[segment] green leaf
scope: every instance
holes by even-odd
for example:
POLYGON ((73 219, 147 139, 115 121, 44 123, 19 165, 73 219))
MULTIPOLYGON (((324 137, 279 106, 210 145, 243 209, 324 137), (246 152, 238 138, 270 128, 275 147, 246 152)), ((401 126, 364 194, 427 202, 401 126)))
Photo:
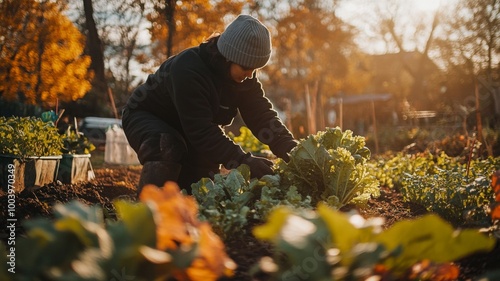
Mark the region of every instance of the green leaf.
POLYGON ((101 226, 97 225, 92 222, 87 222, 83 223, 83 221, 75 217, 65 217, 58 220, 54 222, 54 226, 57 231, 63 231, 69 232, 74 234, 82 244, 86 247, 96 247, 98 242, 96 239, 96 233, 101 226))
POLYGON ((151 209, 145 203, 134 203, 123 200, 119 200, 114 202, 118 218, 123 222, 132 239, 136 245, 144 245, 150 247, 156 247, 156 227, 151 209))
POLYGON ((231 170, 228 175, 226 175, 223 179, 223 184, 225 188, 229 193, 232 196, 239 194, 242 194, 245 190, 244 186, 246 182, 246 181, 243 175, 237 170, 231 170))
POLYGON ((291 168, 291 173, 293 173, 296 179, 297 184, 299 184, 301 190, 308 190, 314 193, 320 193, 326 188, 325 181, 332 166, 333 166, 332 159, 325 147, 318 144, 314 138, 310 136, 296 147, 291 154, 291 160, 287 166, 291 168))
POLYGON ((74 217, 82 221, 86 221, 94 223, 101 225, 104 225, 104 219, 103 215, 102 210, 99 206, 90 206, 86 205, 79 201, 74 200, 64 204, 56 204, 54 207, 54 214, 56 218, 74 217))
POLYGON ((250 167, 248 165, 244 164, 241 164, 237 169, 241 174, 245 180, 245 181, 249 181, 250 179, 251 174, 250 173, 250 167))
POLYGON ((397 257, 388 260, 387 264, 397 270, 405 270, 417 262, 426 259, 439 263, 454 261, 471 254, 482 251, 488 251, 492 250, 495 244, 495 240, 487 237, 476 230, 471 229, 459 230, 454 230, 452 226, 438 216, 433 214, 429 214, 415 220, 397 222, 389 229, 376 237, 375 241, 384 244, 390 252, 400 246, 404 251, 397 257))
POLYGON ((348 218, 344 213, 334 210, 330 208, 324 204, 318 204, 317 212, 322 220, 324 221, 328 229, 331 234, 334 246, 339 249, 341 253, 348 253, 356 243, 363 242, 359 240, 361 236, 361 231, 351 224, 348 218))
POLYGON ((272 212, 264 225, 258 226, 253 229, 253 233, 256 238, 269 241, 274 241, 278 236, 283 226, 286 222, 287 218, 293 213, 289 208, 285 207, 279 207, 272 212))
MULTIPOLYGON (((40 276, 50 268, 56 266, 62 269, 69 267, 71 261, 76 258, 84 247, 81 241, 75 233, 71 231, 63 231, 56 229, 54 223, 48 219, 42 218, 28 221, 25 224, 27 231, 27 236, 20 239, 16 245, 16 253, 19 257, 16 261, 19 267, 18 269, 21 276, 25 276, 29 280, 35 280, 35 276, 40 276)), ((82 234, 83 237, 89 234, 82 234)))

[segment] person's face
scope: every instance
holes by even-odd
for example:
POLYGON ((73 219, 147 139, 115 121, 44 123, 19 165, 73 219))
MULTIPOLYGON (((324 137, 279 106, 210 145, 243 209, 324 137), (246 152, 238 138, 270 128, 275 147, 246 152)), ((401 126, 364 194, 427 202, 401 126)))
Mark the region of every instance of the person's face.
POLYGON ((248 78, 252 77, 255 70, 256 69, 249 69, 241 66, 235 63, 232 63, 230 67, 230 75, 233 80, 238 83, 241 83, 248 78))

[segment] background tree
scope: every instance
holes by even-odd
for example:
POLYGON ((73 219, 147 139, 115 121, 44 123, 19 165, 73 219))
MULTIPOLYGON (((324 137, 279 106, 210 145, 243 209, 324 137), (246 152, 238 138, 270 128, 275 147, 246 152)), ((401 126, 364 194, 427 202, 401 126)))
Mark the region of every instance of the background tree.
POLYGON ((82 55, 84 46, 84 37, 67 17, 62 14, 66 6, 62 2, 23 0, 8 0, 0 2, 0 80, 4 82, 0 86, 0 93, 6 100, 15 100, 29 104, 36 104, 54 108, 58 100, 63 101, 76 100, 83 97, 90 88, 91 75, 88 70, 90 58, 82 55))
POLYGON ((500 63, 500 1, 482 1, 474 0, 472 1, 460 1, 446 22, 446 32, 448 40, 439 40, 441 55, 449 73, 446 85, 453 97, 449 100, 450 107, 460 114, 466 125, 464 134, 468 134, 470 130, 475 131, 479 141, 485 145, 490 156, 493 152, 491 141, 483 130, 484 126, 498 129, 500 122, 500 77, 499 73, 500 63))
POLYGON ((108 92, 108 86, 106 76, 104 61, 104 47, 98 31, 94 17, 94 8, 92 0, 83 0, 83 23, 85 28, 81 30, 86 36, 85 53, 91 57, 91 63, 90 68, 93 72, 94 76, 91 89, 84 99, 80 100, 76 103, 76 109, 70 105, 65 105, 68 115, 79 116, 81 111, 86 112, 92 115, 100 115, 104 114, 110 116, 114 109, 109 107, 111 101, 108 92))
POLYGON ((155 61, 155 67, 165 60, 169 54, 174 54, 184 49, 201 43, 212 34, 216 32, 222 32, 227 22, 240 13, 245 4, 249 0, 240 0, 236 1, 226 0, 209 1, 203 0, 181 1, 154 1, 154 11, 146 16, 151 23, 149 30, 153 43, 151 47, 151 52, 157 55, 148 59, 155 61))
POLYGON ((71 114, 80 117, 87 115, 108 116, 114 116, 112 99, 118 114, 131 92, 144 77, 139 77, 152 55, 145 46, 150 42, 144 34, 147 26, 146 13, 152 9, 152 1, 146 0, 87 0, 83 2, 79 0, 68 0, 71 8, 67 13, 85 35, 87 33, 86 49, 88 53, 93 52, 95 59, 95 65, 99 70, 99 78, 94 79, 94 87, 85 98, 75 103, 65 105, 71 114))
MULTIPOLYGON (((382 59, 390 59, 392 66, 398 60, 404 71, 386 81, 388 88, 399 102, 408 100, 415 109, 422 110, 435 109, 437 94, 441 80, 440 71, 429 56, 435 45, 436 34, 441 26, 440 21, 441 13, 439 7, 436 11, 417 12, 413 3, 394 0, 379 1, 365 8, 375 11, 368 14, 366 10, 361 9, 357 17, 362 18, 369 29, 366 33, 371 34, 384 44, 386 54, 397 53, 401 55, 382 59), (397 77, 400 75, 408 75, 408 77, 397 77), (397 85, 403 82, 407 85, 397 85)), ((375 67, 383 67, 382 64, 375 67)))
POLYGON ((445 23, 445 36, 438 41, 439 47, 440 60, 445 66, 449 74, 446 86, 455 104, 474 108, 474 85, 478 80, 484 92, 483 103, 495 104, 494 100, 500 103, 498 87, 500 86, 500 75, 499 71, 500 55, 500 1, 481 1, 475 0, 467 1, 463 0, 449 13, 445 23))
POLYGON ((349 72, 356 69, 350 63, 356 64, 355 56, 356 50, 353 40, 354 32, 350 26, 338 18, 335 13, 335 6, 329 1, 322 1, 306 0, 297 2, 285 9, 281 6, 284 12, 273 16, 275 21, 274 47, 273 62, 265 70, 270 81, 269 92, 297 100, 305 101, 308 114, 306 119, 311 121, 307 126, 310 132, 315 132, 318 128, 325 127, 323 107, 327 97, 335 95, 353 86, 349 81, 349 72))
POLYGON ((107 90, 107 84, 105 75, 104 58, 103 48, 99 34, 96 25, 94 18, 94 12, 92 0, 83 0, 84 11, 87 43, 86 44, 86 51, 91 58, 92 58, 92 62, 90 67, 94 72, 95 76, 93 81, 94 89, 104 94, 107 90))
POLYGON ((109 66, 108 76, 108 84, 112 89, 117 108, 121 108, 126 102, 132 90, 140 83, 142 78, 138 77, 138 73, 142 71, 141 62, 148 66, 148 59, 151 55, 148 50, 147 43, 141 37, 147 23, 146 18, 146 14, 147 10, 152 8, 152 4, 148 4, 143 1, 133 0, 115 0, 111 2, 114 20, 110 20, 110 17, 100 19, 106 23, 102 25, 103 42, 107 47, 105 51, 106 64, 109 66))
POLYGON ((173 52, 173 44, 174 36, 176 32, 175 12, 176 8, 176 0, 165 0, 165 9, 164 7, 166 21, 168 30, 167 41, 167 57, 171 56, 173 52))

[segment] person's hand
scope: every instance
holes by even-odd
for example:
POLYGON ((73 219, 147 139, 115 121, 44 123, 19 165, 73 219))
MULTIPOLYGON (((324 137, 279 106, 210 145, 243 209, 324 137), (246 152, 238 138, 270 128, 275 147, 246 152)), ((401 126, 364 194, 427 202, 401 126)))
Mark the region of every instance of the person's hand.
POLYGON ((281 145, 280 146, 278 150, 275 154, 282 159, 287 163, 290 161, 290 157, 289 154, 291 150, 297 146, 299 142, 297 140, 293 139, 281 145))
POLYGON ((298 143, 298 142, 294 140, 290 142, 289 142, 287 146, 285 151, 287 151, 279 158, 282 158, 286 163, 290 162, 290 157, 289 153, 292 149, 296 147, 298 143))
POLYGON ((248 154, 248 155, 242 162, 242 164, 247 164, 250 168, 251 177, 254 178, 260 178, 265 175, 275 174, 274 173, 272 169, 273 162, 265 158, 253 156, 253 155, 248 154))

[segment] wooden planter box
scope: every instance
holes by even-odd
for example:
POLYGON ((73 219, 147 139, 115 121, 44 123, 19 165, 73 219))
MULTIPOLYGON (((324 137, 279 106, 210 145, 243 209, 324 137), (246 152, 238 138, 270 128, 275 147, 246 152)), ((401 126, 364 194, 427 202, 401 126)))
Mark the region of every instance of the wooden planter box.
POLYGON ((63 154, 59 168, 58 176, 58 180, 65 184, 70 184, 79 182, 84 181, 89 181, 95 178, 94 172, 90 160, 91 154, 63 154))
POLYGON ((23 159, 15 156, 5 155, 0 155, 0 185, 3 192, 7 193, 11 189, 18 193, 19 193, 26 189, 37 188, 53 182, 57 179, 57 175, 62 157, 61 155, 55 156, 42 156, 38 157, 34 156, 23 159))

